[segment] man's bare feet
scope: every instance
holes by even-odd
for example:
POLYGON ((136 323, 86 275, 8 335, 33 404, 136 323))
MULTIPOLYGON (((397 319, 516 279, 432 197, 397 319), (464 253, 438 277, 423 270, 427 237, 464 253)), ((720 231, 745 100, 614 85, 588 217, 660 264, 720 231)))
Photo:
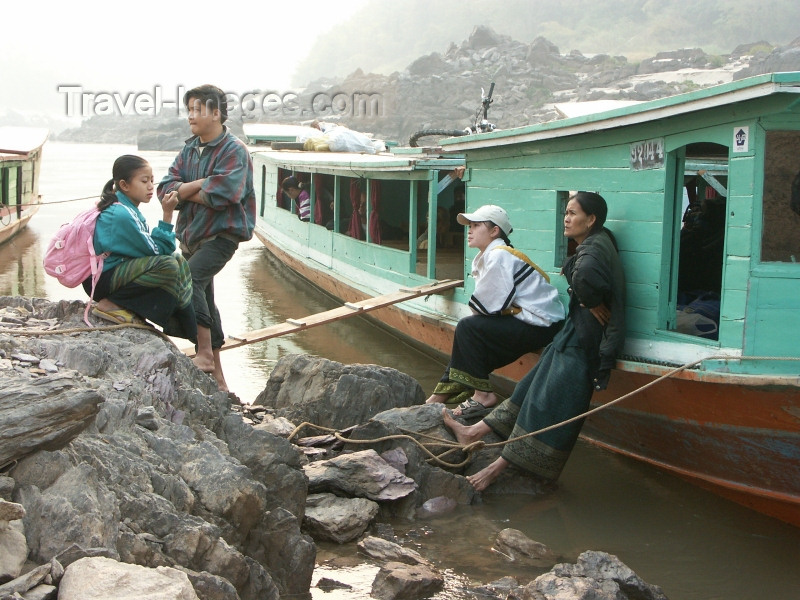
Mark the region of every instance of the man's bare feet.
POLYGON ((443 424, 451 430, 460 444, 467 445, 477 441, 481 439, 492 430, 484 421, 467 426, 454 419, 446 408, 442 409, 443 424))
POLYGON ((193 361, 194 365, 200 370, 206 373, 214 374, 216 369, 216 361, 214 352, 211 346, 211 337, 210 328, 198 325, 197 330, 197 351, 193 361))
POLYGON ((467 477, 468 482, 474 487, 476 491, 481 491, 485 489, 508 467, 509 463, 506 459, 500 457, 480 471, 467 477))
POLYGON ((450 398, 450 394, 439 394, 433 393, 426 401, 426 403, 445 403, 450 398))
POLYGON ((220 349, 213 349, 214 368, 213 375, 216 382, 220 391, 228 392, 229 390, 223 372, 220 357, 220 349))
POLYGON ((213 359, 213 354, 211 357, 204 355, 198 353, 192 360, 193 364, 200 370, 205 373, 214 373, 215 367, 213 359))

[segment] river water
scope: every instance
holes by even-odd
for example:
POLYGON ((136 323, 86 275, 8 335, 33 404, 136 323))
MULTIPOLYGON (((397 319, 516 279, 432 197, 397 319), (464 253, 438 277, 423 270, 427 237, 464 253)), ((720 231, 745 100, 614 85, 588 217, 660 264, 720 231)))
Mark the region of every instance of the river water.
MULTIPOLYGON (((482 583, 512 574, 525 583, 544 571, 516 566, 490 549, 496 532, 511 527, 550 547, 565 561, 573 562, 583 550, 600 550, 616 555, 647 582, 660 586, 671 600, 786 600, 800 598, 800 530, 731 503, 661 471, 579 442, 563 473, 557 490, 544 498, 486 496, 482 504, 462 508, 439 520, 390 523, 396 535, 451 575, 447 589, 436 597, 440 600, 463 598, 457 587, 465 582, 482 583)), ((113 159, 124 153, 137 153, 135 147, 46 142, 39 187, 45 204, 24 232, 0 248, 0 295, 18 295, 62 299, 86 299, 82 289, 67 290, 43 272, 40 257, 55 229, 94 200, 66 201, 96 195, 110 176, 113 159)), ((245 402, 251 402, 263 388, 275 361, 290 353, 308 353, 347 363, 366 363, 390 366, 414 376, 428 392, 440 375, 444 365, 395 338, 362 318, 353 318, 226 352, 222 356, 229 387, 245 402)), ((333 308, 338 304, 274 262, 257 241, 243 244, 216 281, 217 296, 226 334, 245 332, 333 308)), ((312 587, 314 599, 367 598, 377 567, 365 564, 353 545, 320 544, 314 581, 323 576, 349 584, 353 589, 325 593, 312 587)), ((175 153, 141 152, 151 164, 157 181, 164 175, 175 153)), ((141 208, 152 227, 161 214, 156 200, 141 208)))

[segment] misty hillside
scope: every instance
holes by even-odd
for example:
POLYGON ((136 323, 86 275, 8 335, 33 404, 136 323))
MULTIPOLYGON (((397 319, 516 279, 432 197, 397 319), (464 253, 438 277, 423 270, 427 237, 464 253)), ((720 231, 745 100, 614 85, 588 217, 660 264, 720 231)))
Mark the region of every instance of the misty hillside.
MULTIPOLYGON (((740 44, 765 40, 776 45, 786 44, 799 35, 800 3, 795 0, 567 0, 504 0, 498 3, 480 0, 406 0, 402 2, 372 0, 349 20, 317 38, 295 72, 292 85, 302 86, 319 79, 343 77, 358 69, 368 73, 388 74, 405 69, 416 57, 445 49, 452 43, 460 44, 478 24, 488 26, 498 33, 526 43, 543 36, 565 52, 576 49, 587 55, 596 54, 622 55, 633 61, 678 48, 702 48, 707 54, 727 54, 740 44)), ((303 16, 298 22, 299 31, 303 30, 303 16)))

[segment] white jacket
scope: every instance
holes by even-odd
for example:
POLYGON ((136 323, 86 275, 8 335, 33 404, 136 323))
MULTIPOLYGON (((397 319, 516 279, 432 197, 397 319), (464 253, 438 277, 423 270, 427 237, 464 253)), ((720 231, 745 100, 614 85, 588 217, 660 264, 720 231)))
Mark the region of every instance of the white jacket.
POLYGON ((469 302, 470 307, 476 314, 493 315, 513 314, 517 318, 527 323, 537 326, 549 326, 565 318, 565 310, 558 297, 558 290, 548 282, 544 276, 525 255, 506 246, 502 239, 495 239, 473 260, 471 273, 476 282, 474 291, 469 302))

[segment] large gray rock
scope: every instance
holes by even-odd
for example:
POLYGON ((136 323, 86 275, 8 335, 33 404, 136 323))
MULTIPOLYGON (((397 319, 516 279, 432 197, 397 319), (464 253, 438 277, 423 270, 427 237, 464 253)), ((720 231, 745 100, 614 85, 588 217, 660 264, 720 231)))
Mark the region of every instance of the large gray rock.
POLYGON ((331 541, 341 544, 354 540, 363 534, 378 513, 379 507, 377 503, 365 498, 341 498, 332 494, 324 493, 309 495, 306 500, 306 509, 302 527, 316 540, 331 541))
POLYGON ((379 600, 411 600, 430 597, 444 588, 444 580, 441 574, 435 571, 431 567, 420 564, 410 565, 402 563, 391 562, 382 566, 373 583, 370 596, 379 600))
POLYGON ((186 574, 176 569, 165 567, 150 568, 118 562, 105 558, 84 558, 70 565, 66 570, 59 589, 59 600, 138 600, 145 597, 149 600, 199 600, 186 574))
POLYGON ((411 377, 394 369, 372 365, 347 365, 326 359, 305 355, 290 355, 280 359, 271 373, 265 388, 253 403, 275 409, 275 416, 282 416, 297 424, 308 422, 328 428, 342 429, 365 422, 380 412, 392 408, 424 403, 425 394, 418 382, 411 377))
POLYGON ((313 492, 329 491, 350 496, 368 498, 375 501, 395 500, 406 497, 413 492, 416 486, 415 482, 398 471, 384 460, 372 449, 358 452, 343 454, 330 460, 321 461, 307 465, 304 470, 309 480, 309 490, 313 492))
MULTIPOLYGON (((45 561, 57 555, 70 566, 84 558, 106 557, 151 568, 173 566, 198 574, 194 579, 207 590, 207 597, 277 600, 281 596, 308 594, 316 553, 312 540, 300 532, 307 486, 298 455, 289 442, 263 431, 257 432, 232 411, 230 396, 217 390, 211 378, 201 372, 165 338, 150 330, 132 328, 110 331, 92 330, 60 336, 57 331, 36 337, 0 337, 0 348, 20 364, 2 376, 27 391, 50 381, 70 381, 73 389, 88 389, 102 404, 80 433, 18 459, 2 489, 26 509, 25 528, 31 559, 45 561), (33 367, 36 357, 48 357, 60 368, 57 376, 33 367)), ((32 319, 56 318, 57 327, 81 329, 82 303, 6 300, 32 319)))
POLYGON ((667 600, 667 597, 659 587, 645 582, 615 556, 596 551, 586 551, 579 556, 576 564, 558 564, 549 572, 538 577, 525 587, 526 597, 548 600, 667 600))
POLYGON ((0 430, 0 467, 39 449, 53 449, 61 447, 80 433, 94 417, 103 398, 95 390, 90 389, 73 374, 65 373, 29 380, 12 377, 2 377, 0 387, 0 422, 4 423, 0 430))
POLYGON ((369 536, 358 542, 357 546, 360 551, 367 556, 380 562, 397 562, 411 565, 420 564, 430 566, 430 563, 417 552, 385 539, 373 536, 369 536))
POLYGON ((17 493, 18 501, 26 507, 25 528, 32 558, 38 562, 46 562, 72 543, 87 547, 115 548, 117 539, 120 514, 116 497, 100 479, 92 467, 86 464, 80 464, 68 470, 55 481, 53 485, 44 490, 22 483, 17 493))
POLYGON ((19 577, 28 555, 28 549, 22 522, 18 520, 8 523, 0 522, 0 584, 19 577))

